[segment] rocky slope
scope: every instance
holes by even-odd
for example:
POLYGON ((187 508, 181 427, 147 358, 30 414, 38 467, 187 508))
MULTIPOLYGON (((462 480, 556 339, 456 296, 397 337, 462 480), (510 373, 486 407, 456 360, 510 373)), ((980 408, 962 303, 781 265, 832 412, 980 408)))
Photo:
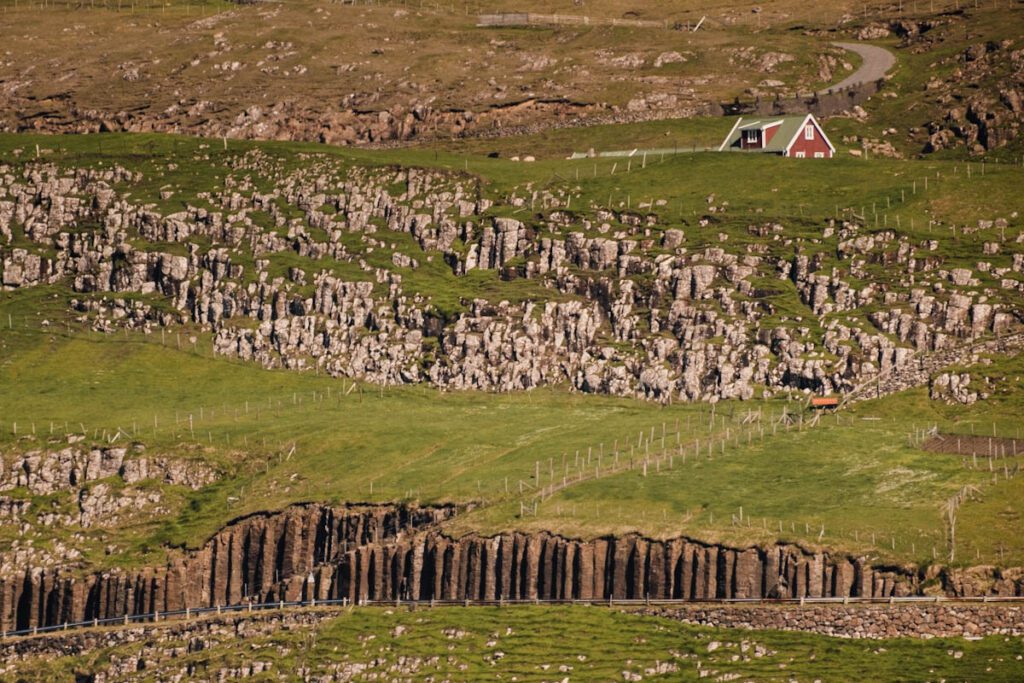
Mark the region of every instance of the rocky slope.
POLYGON ((0 24, 12 39, 0 65, 0 130, 90 133, 106 131, 159 132, 243 139, 317 141, 340 145, 391 144, 417 140, 444 140, 463 135, 490 136, 592 123, 692 116, 713 107, 723 89, 757 83, 760 92, 788 94, 820 77, 829 77, 836 64, 833 47, 815 46, 822 53, 806 60, 772 46, 748 46, 747 35, 723 48, 719 41, 660 26, 650 29, 610 32, 595 26, 558 28, 554 40, 547 31, 483 30, 460 8, 344 5, 328 8, 310 2, 265 8, 254 3, 200 19, 165 10, 149 12, 126 23, 114 11, 72 16, 55 11, 43 16, 11 12, 0 24), (119 33, 117 46, 102 39, 113 29, 119 33), (699 51, 717 57, 696 66, 699 51), (97 96, 96 82, 106 84, 107 96, 97 96), (44 39, 53 49, 38 50, 44 39), (717 78, 706 72, 712 64, 717 78))
POLYGON ((937 92, 936 98, 946 109, 945 117, 928 123, 929 138, 925 151, 936 151, 960 144, 976 154, 1007 146, 1019 140, 1024 119, 1024 51, 1010 40, 997 42, 978 43, 967 48, 950 60, 955 66, 950 77, 944 80, 933 78, 927 85, 928 90, 937 92))
MULTIPOLYGON (((426 170, 344 166, 327 156, 308 155, 299 169, 288 168, 281 159, 256 150, 229 158, 226 178, 170 214, 128 198, 143 176, 124 168, 64 170, 46 162, 0 167, 0 282, 6 290, 66 282, 77 293, 71 304, 76 321, 108 332, 128 326, 148 333, 189 323, 212 333, 215 352, 272 367, 307 369, 388 384, 426 382, 445 388, 508 391, 566 382, 579 391, 642 397, 662 401, 754 397, 756 387, 824 393, 848 391, 876 377, 907 377, 887 390, 925 383, 929 377, 897 372, 930 354, 942 354, 943 363, 972 363, 972 343, 1020 328, 1024 236, 1006 219, 978 223, 1000 227, 1001 240, 985 242, 972 267, 946 265, 938 239, 916 243, 894 229, 869 229, 859 221, 827 221, 814 238, 772 221, 748 226, 757 241, 733 245, 722 232, 717 246, 688 247, 688 229, 664 226, 657 198, 637 210, 572 205, 572 191, 520 187, 507 196, 487 197, 469 177, 426 170), (425 282, 441 263, 450 273, 435 286, 459 288, 470 273, 490 271, 505 281, 524 279, 534 287, 518 300, 487 300, 467 292, 455 308, 438 306, 425 282), (790 286, 795 290, 801 314, 781 313, 790 286)), ((710 197, 697 231, 728 219, 728 208, 710 197)), ((167 184, 160 197, 171 199, 178 189, 167 184)))
MULTIPOLYGON (((133 447, 83 448, 71 445, 59 450, 29 450, 0 454, 0 523, 17 535, 0 555, 0 575, 10 576, 20 572, 27 566, 46 567, 72 567, 83 559, 83 533, 112 529, 145 518, 170 514, 174 506, 166 501, 167 490, 176 488, 196 491, 217 480, 221 474, 204 462, 163 455, 147 455, 143 446, 137 443, 133 447), (49 537, 47 543, 36 544, 34 537, 41 533, 49 537)), ((84 435, 73 435, 67 439, 75 444, 85 439, 84 435)))
MULTIPOLYGON (((985 17, 961 11, 946 12, 927 19, 902 19, 870 23, 858 30, 857 38, 864 40, 898 38, 904 54, 931 57, 926 69, 910 75, 913 81, 907 94, 914 99, 911 108, 927 117, 910 129, 910 139, 924 153, 960 148, 977 155, 1019 144, 1021 127, 1024 123, 1024 51, 1016 38, 1002 37, 1013 34, 1014 16, 1003 14, 1001 26, 979 29, 978 25, 985 17)), ((873 151, 880 154, 891 154, 892 150, 878 149, 873 151)))

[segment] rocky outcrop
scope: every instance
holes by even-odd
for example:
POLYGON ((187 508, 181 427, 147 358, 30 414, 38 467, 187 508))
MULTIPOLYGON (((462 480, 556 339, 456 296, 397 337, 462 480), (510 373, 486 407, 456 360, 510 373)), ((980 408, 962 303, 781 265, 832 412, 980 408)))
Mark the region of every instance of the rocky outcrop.
MULTIPOLYGON (((921 577, 911 568, 877 567, 862 559, 780 545, 767 548, 733 548, 683 539, 655 540, 633 535, 579 541, 545 533, 451 538, 439 527, 456 509, 373 506, 330 507, 315 505, 291 508, 279 514, 261 514, 239 520, 214 536, 201 550, 173 554, 167 565, 131 571, 111 570, 80 577, 36 568, 0 582, 0 627, 5 630, 126 615, 253 602, 342 599, 350 602, 408 600, 601 600, 659 598, 689 600, 732 598, 891 596, 916 594, 922 588, 921 577)), ((998 595, 1024 594, 1024 582, 1008 573, 1009 581, 988 581, 983 590, 998 595)), ((974 584, 960 580, 949 588, 969 595, 974 584)))
POLYGON ((929 397, 933 400, 940 400, 953 405, 957 404, 970 405, 978 400, 979 394, 969 388, 971 377, 969 373, 942 373, 931 380, 929 388, 929 397))
MULTIPOLYGON (((37 657, 92 655, 106 647, 128 646, 128 652, 111 654, 100 667, 79 667, 75 681, 82 683, 110 683, 114 681, 137 681, 146 676, 162 681, 227 680, 250 677, 275 671, 275 662, 269 658, 247 657, 243 663, 205 666, 182 661, 187 654, 214 650, 220 646, 246 644, 270 636, 283 630, 294 632, 311 631, 327 620, 339 617, 342 611, 321 609, 262 613, 212 615, 198 620, 182 620, 165 623, 137 625, 115 629, 73 630, 49 641, 46 637, 10 639, 0 643, 0 676, 19 678, 19 672, 30 671, 37 657)), ((336 680, 350 680, 366 666, 348 664, 352 676, 341 677, 336 680)), ((286 654, 287 650, 279 647, 278 654, 286 654)))
MULTIPOLYGON (((163 504, 164 487, 149 484, 186 487, 197 490, 215 481, 220 474, 203 461, 159 455, 145 455, 142 446, 138 444, 131 449, 114 447, 83 449, 73 446, 56 451, 35 450, 0 457, 0 518, 18 523, 20 537, 38 527, 60 528, 72 531, 100 527, 111 528, 144 515, 167 514, 171 511, 163 504)), ((9 576, 15 571, 22 571, 26 564, 52 566, 77 560, 82 553, 59 542, 50 552, 22 538, 13 541, 10 548, 0 554, 0 576, 9 576)), ((77 442, 85 437, 71 434, 69 441, 77 442)))
MULTIPOLYGON (((924 385, 929 374, 908 372, 919 357, 941 355, 946 364, 970 360, 970 342, 1007 334, 1020 326, 1021 256, 1007 218, 980 222, 977 230, 1000 229, 999 237, 982 242, 975 263, 940 255, 938 239, 918 243, 895 230, 867 228, 859 217, 822 224, 820 237, 803 237, 775 222, 748 225, 748 233, 764 239, 733 246, 724 232, 713 245, 688 246, 686 228, 668 227, 657 209, 667 201, 653 198, 637 207, 572 206, 571 192, 520 187, 500 199, 488 198, 465 176, 424 169, 344 167, 328 156, 312 156, 296 169, 258 148, 226 159, 223 186, 196 193, 200 204, 164 213, 110 189, 139 183, 139 175, 123 168, 63 170, 50 163, 28 162, 17 175, 10 166, 0 167, 0 225, 24 234, 30 248, 0 246, 0 282, 8 290, 61 281, 72 288, 74 322, 107 332, 128 328, 151 334, 189 322, 212 334, 214 352, 275 368, 310 370, 385 384, 429 382, 441 388, 510 391, 564 383, 579 391, 638 397, 659 401, 752 398, 760 391, 847 392, 871 379, 899 375, 924 385), (528 283, 501 285, 494 298, 451 297, 481 271, 528 283), (429 264, 450 268, 455 284, 417 273, 429 264), (772 279, 792 281, 798 299, 779 300, 788 287, 765 285, 772 279), (283 272, 272 266, 288 253, 303 260, 283 272), (398 251, 396 232, 413 241, 398 251), (834 315, 868 308, 869 316, 834 315)), ((704 226, 728 217, 729 206, 709 196, 704 226)))
POLYGON ((117 476, 125 484, 135 484, 144 480, 153 479, 169 485, 183 486, 196 490, 214 481, 218 475, 204 462, 164 456, 148 456, 138 453, 129 453, 130 448, 93 448, 86 450, 68 447, 58 451, 30 451, 0 459, 0 491, 23 487, 33 495, 45 495, 64 490, 79 490, 85 483, 117 476))
POLYGON ((694 98, 692 88, 675 95, 642 101, 642 106, 618 106, 599 101, 575 101, 563 98, 526 98, 493 105, 483 104, 472 109, 435 107, 430 103, 414 102, 408 105, 353 107, 333 107, 327 111, 290 100, 280 100, 268 105, 253 104, 229 111, 207 100, 189 99, 159 110, 140 107, 118 111, 88 108, 60 99, 49 100, 47 109, 39 111, 35 103, 14 96, 10 105, 0 108, 0 129, 9 132, 45 132, 59 134, 84 134, 108 132, 141 132, 184 133, 217 139, 286 140, 324 143, 339 146, 397 146, 416 141, 449 140, 454 136, 484 138, 534 134, 553 129, 720 114, 717 104, 694 98))
POLYGON ((1024 49, 1016 48, 1012 39, 1000 42, 979 43, 964 49, 960 54, 942 61, 953 68, 952 74, 945 80, 933 77, 926 87, 946 113, 942 118, 930 122, 926 128, 928 135, 925 151, 930 152, 961 145, 977 154, 1007 146, 1019 140, 1024 120, 1024 49))

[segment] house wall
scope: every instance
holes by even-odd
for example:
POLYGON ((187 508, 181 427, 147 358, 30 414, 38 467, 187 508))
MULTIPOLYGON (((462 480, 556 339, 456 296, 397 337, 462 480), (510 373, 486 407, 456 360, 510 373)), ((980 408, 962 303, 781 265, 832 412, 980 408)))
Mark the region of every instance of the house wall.
POLYGON ((796 140, 790 148, 789 152, 789 156, 796 157, 800 151, 804 152, 806 158, 814 158, 815 153, 823 153, 826 158, 831 158, 832 154, 831 150, 821 135, 820 131, 815 126, 814 131, 814 136, 812 140, 806 140, 803 128, 801 128, 796 140))
POLYGON ((764 146, 761 142, 761 131, 755 131, 757 134, 757 141, 755 142, 748 143, 746 139, 747 131, 741 131, 740 136, 740 149, 760 149, 764 146))
POLYGON ((764 146, 768 146, 780 128, 780 126, 773 126, 765 130, 765 139, 764 146))

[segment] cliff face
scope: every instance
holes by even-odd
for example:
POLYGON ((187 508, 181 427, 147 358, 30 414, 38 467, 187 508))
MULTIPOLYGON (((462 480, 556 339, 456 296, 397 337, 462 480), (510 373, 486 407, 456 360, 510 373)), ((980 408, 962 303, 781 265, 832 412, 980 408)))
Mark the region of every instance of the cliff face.
POLYGON ((454 514, 454 508, 352 507, 301 506, 276 514, 249 516, 225 528, 199 550, 175 555, 163 566, 130 571, 110 570, 81 577, 32 567, 17 577, 0 580, 0 629, 9 630, 131 614, 266 601, 347 598, 351 601, 409 599, 611 599, 662 598, 695 599, 736 597, 880 595, 907 594, 917 589, 915 577, 890 571, 875 570, 860 561, 806 553, 794 547, 737 550, 682 540, 653 541, 636 536, 579 541, 546 534, 508 534, 492 537, 447 538, 436 526, 454 514))
MULTIPOLYGON (((795 546, 737 549, 679 539, 656 541, 634 535, 579 541, 544 533, 449 538, 437 526, 457 512, 451 507, 426 508, 374 506, 331 507, 312 505, 244 518, 215 535, 202 549, 175 556, 164 566, 131 571, 104 571, 82 578, 34 568, 15 579, 0 580, 0 628, 5 631, 93 619, 222 605, 283 600, 430 600, 671 599, 696 600, 728 598, 901 596, 920 592, 920 576, 909 570, 874 568, 861 559, 807 552, 795 546)), ((941 579, 946 590, 955 594, 1024 594, 1024 578, 998 577, 986 568, 985 582, 941 579)))
POLYGON ((4 630, 132 614, 241 603, 248 597, 291 600, 311 594, 307 591, 320 585, 343 565, 356 548, 390 547, 420 528, 432 526, 455 512, 450 508, 423 509, 364 506, 339 507, 303 506, 286 509, 282 513, 250 516, 233 523, 215 535, 199 550, 175 555, 163 566, 130 571, 111 570, 78 577, 63 572, 28 567, 22 576, 0 580, 0 627, 4 630))

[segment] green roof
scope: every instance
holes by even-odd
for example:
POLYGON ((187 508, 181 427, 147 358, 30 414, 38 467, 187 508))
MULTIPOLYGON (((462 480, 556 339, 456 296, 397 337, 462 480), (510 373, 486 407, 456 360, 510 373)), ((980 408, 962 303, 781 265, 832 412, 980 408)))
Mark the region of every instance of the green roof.
POLYGON ((778 123, 778 129, 767 146, 761 149, 751 151, 778 153, 784 152, 788 144, 795 138, 807 116, 807 114, 795 116, 783 116, 752 118, 746 121, 741 116, 720 149, 727 150, 738 143, 743 131, 755 128, 760 130, 778 123))

